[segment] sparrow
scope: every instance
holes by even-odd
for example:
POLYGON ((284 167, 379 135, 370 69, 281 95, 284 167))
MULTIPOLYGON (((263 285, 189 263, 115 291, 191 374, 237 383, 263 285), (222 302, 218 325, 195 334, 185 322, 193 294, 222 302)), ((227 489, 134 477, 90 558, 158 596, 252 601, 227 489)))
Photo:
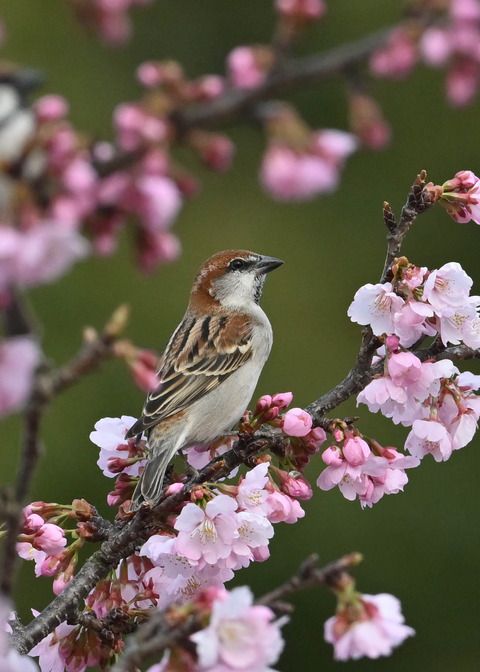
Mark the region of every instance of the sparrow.
POLYGON ((252 396, 262 369, 269 355, 273 341, 272 328, 266 315, 259 305, 266 274, 280 266, 284 261, 245 250, 228 250, 213 255, 200 269, 195 279, 186 313, 168 342, 157 371, 158 385, 148 393, 141 416, 127 432, 126 438, 140 437, 145 431, 148 438, 149 453, 146 465, 140 477, 132 498, 131 511, 136 510, 144 503, 155 505, 160 499, 166 469, 178 450, 197 444, 208 444, 229 431, 240 419, 252 396))

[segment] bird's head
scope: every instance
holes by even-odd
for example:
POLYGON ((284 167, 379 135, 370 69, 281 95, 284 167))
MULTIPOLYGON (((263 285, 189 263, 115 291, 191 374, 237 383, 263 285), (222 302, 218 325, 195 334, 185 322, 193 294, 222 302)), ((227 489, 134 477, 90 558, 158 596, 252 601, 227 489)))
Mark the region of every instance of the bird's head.
POLYGON ((193 309, 218 308, 229 308, 235 310, 246 310, 254 303, 258 303, 261 295, 266 274, 284 263, 279 259, 244 250, 228 250, 216 254, 206 261, 197 274, 192 290, 190 305, 193 309))

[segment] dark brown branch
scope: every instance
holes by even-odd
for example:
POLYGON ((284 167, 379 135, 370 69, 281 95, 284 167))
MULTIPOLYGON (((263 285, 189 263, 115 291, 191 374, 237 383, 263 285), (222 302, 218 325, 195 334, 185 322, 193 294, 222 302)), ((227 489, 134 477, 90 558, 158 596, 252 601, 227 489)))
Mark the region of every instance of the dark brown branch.
POLYGON ((402 209, 400 220, 397 223, 388 203, 384 203, 384 220, 388 230, 387 237, 387 252, 383 270, 381 277, 380 282, 383 283, 391 279, 391 268, 394 260, 400 256, 401 247, 404 239, 408 231, 418 215, 421 214, 434 205, 434 201, 430 192, 425 188, 426 171, 422 170, 415 180, 408 195, 407 200, 402 209))
POLYGON ((232 123, 249 115, 257 103, 302 86, 327 79, 341 72, 352 65, 362 61, 380 47, 385 44, 395 26, 391 26, 361 38, 348 44, 344 44, 323 53, 314 54, 300 59, 283 59, 281 66, 257 89, 231 89, 213 101, 193 109, 177 113, 174 120, 181 132, 194 128, 215 126, 232 123))
POLYGON ((147 622, 139 627, 137 632, 126 640, 125 649, 118 661, 112 668, 110 672, 134 672, 143 661, 154 656, 158 656, 166 650, 180 644, 187 646, 192 644, 187 641, 191 635, 203 627, 198 616, 191 614, 182 622, 171 626, 162 611, 154 611, 147 622))

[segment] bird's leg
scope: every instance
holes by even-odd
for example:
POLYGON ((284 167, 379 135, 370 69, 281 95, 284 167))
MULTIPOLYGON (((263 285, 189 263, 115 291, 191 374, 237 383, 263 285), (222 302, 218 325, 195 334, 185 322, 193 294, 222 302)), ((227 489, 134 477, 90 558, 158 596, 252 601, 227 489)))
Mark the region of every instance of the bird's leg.
POLYGON ((184 464, 184 470, 187 477, 187 479, 194 478, 198 476, 198 470, 189 463, 187 454, 183 452, 181 452, 181 456, 184 464))

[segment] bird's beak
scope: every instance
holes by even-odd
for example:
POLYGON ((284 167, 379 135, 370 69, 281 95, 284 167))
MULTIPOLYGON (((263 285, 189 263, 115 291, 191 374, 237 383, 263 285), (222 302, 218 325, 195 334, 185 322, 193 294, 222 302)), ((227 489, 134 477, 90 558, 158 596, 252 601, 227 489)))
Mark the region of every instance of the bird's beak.
POLYGON ((266 256, 262 256, 258 262, 256 262, 255 267, 257 274, 265 274, 277 268, 285 262, 277 258, 266 256))

